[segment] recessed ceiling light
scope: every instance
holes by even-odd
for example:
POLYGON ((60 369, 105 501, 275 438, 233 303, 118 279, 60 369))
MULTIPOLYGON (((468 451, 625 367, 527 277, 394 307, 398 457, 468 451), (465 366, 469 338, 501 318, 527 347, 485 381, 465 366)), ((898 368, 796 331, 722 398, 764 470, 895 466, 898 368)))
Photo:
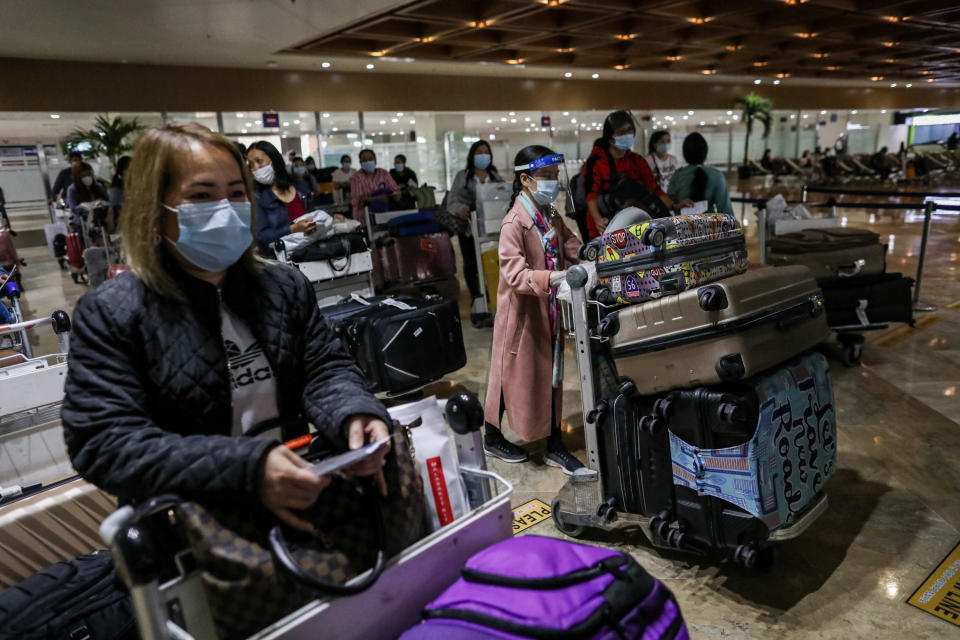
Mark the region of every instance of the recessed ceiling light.
POLYGON ((907 88, 911 88, 913 86, 912 83, 908 83, 904 86, 907 88))
POLYGON ((689 110, 688 113, 688 115, 694 115, 695 111, 693 110, 689 110))
POLYGON ((283 126, 286 127, 290 126, 290 122, 283 122, 283 126))
POLYGON ((508 116, 515 116, 516 114, 515 112, 511 111, 512 112, 508 112, 508 116))
POLYGON ((881 112, 881 114, 886 114, 887 112, 887 110, 886 109, 882 109, 881 112))
POLYGON ((399 121, 399 119, 397 118, 392 118, 391 121, 393 123, 398 123, 399 121))
POLYGON ((488 119, 487 118, 486 123, 490 124, 492 123, 492 119, 488 119))
POLYGON ((369 63, 365 65, 366 67, 366 69, 370 70, 375 68, 375 65, 371 63, 369 63))
POLYGON ((386 121, 384 120, 380 120, 379 123, 381 125, 385 125, 386 123, 386 121))
POLYGON ((565 72, 564 75, 565 78, 571 78, 573 74, 570 72, 565 72))
POLYGON ((853 110, 849 113, 851 113, 851 115, 855 115, 859 112, 857 110, 853 110))
POLYGON ((260 120, 256 120, 255 122, 258 126, 262 124, 262 121, 260 120))
POLYGON ((248 132, 249 131, 245 128, 243 128, 242 130, 241 128, 241 133, 245 133, 244 134, 248 132))
POLYGON ((777 79, 773 81, 774 86, 775 85, 779 85, 781 82, 781 80, 777 79))
POLYGON ((726 111, 726 115, 731 116, 733 112, 731 110, 727 110, 729 111, 726 111))
POLYGON ((409 124, 416 124, 416 120, 414 119, 410 119, 409 122, 409 124))
POLYGON ((577 123, 577 119, 575 118, 573 118, 570 120, 571 124, 575 124, 577 123))
POLYGON ((531 120, 531 118, 530 117, 526 117, 524 118, 525 122, 530 122, 531 120))
POLYGON ((825 110, 821 110, 820 113, 822 115, 824 115, 828 112, 825 110))
POLYGON ((399 117, 403 117, 404 113, 402 112, 397 112, 396 115, 399 119, 399 117))
POLYGON ((517 122, 516 118, 511 118, 510 121, 511 123, 515 123, 517 122))
POLYGON ((594 79, 598 79, 600 77, 599 74, 600 73, 594 73, 590 76, 594 79))
POLYGON ((62 117, 58 114, 50 114, 50 118, 55 119, 59 119, 62 117))
POLYGON ((762 81, 761 79, 755 79, 752 84, 759 85, 763 82, 762 81))
POLYGON ((322 117, 324 118, 328 118, 332 116, 331 115, 330 113, 322 113, 322 117))
POLYGON ((684 115, 683 118, 684 120, 688 120, 689 118, 689 116, 688 115, 684 115))
POLYGON ((253 126, 252 123, 248 122, 245 126, 249 128, 253 126))
POLYGON ((705 126, 705 121, 700 121, 699 126, 705 126))
POLYGON ((241 112, 237 112, 236 115, 237 118, 244 118, 245 114, 241 112))
POLYGON ((332 65, 330 64, 332 63, 325 61, 321 63, 321 67, 324 68, 328 68, 332 65))
POLYGON ((294 120, 294 124, 299 124, 302 122, 299 120, 294 120))

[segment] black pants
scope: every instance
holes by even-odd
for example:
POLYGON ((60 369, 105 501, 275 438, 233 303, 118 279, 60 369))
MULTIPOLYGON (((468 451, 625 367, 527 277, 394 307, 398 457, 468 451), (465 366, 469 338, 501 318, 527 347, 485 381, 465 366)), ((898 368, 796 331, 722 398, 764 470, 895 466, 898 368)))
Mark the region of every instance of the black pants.
MULTIPOLYGON (((551 432, 550 437, 552 438, 560 435, 560 429, 559 422, 556 417, 556 413, 552 396, 551 398, 551 432)), ((499 422, 501 425, 501 429, 488 422, 485 422, 485 429, 493 429, 502 430, 503 419, 505 412, 505 403, 503 394, 501 389, 499 411, 499 422)))
POLYGON ((463 233, 457 234, 464 267, 464 279, 473 298, 482 297, 483 294, 481 289, 477 264, 477 258, 476 249, 473 237, 463 233))

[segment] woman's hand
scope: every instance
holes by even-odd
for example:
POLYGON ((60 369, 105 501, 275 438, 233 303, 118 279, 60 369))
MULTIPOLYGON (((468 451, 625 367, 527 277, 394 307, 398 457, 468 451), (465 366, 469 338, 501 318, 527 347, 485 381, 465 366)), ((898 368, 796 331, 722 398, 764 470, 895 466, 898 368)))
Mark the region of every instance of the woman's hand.
POLYGON ((676 207, 678 211, 682 208, 691 207, 695 206, 695 202, 688 198, 676 202, 676 207))
POLYGON ((342 214, 334 214, 333 218, 335 222, 342 222, 346 221, 347 218, 342 214))
POLYGON ((290 233, 301 232, 308 235, 312 233, 316 230, 316 223, 310 219, 303 219, 290 224, 290 233))
POLYGON ((312 470, 310 464, 284 446, 276 446, 268 453, 260 480, 260 497, 263 505, 277 516, 280 520, 297 529, 309 532, 315 528, 312 524, 294 515, 292 509, 301 510, 306 509, 314 503, 322 490, 331 483, 327 476, 317 476, 312 470))
POLYGON ((566 276, 567 272, 565 269, 561 271, 556 271, 551 273, 549 277, 549 283, 551 287, 559 286, 562 283, 566 276))
MULTIPOLYGON (((348 432, 349 450, 354 450, 387 437, 390 435, 387 425, 377 417, 369 415, 359 415, 350 417, 348 432)), ((383 473, 383 461, 386 454, 390 449, 390 445, 388 441, 387 446, 383 447, 374 455, 365 460, 350 467, 348 471, 351 475, 360 476, 376 476, 377 483, 383 496, 387 496, 387 487, 385 477, 383 473)))
POLYGON ((594 214, 593 212, 590 212, 590 215, 593 220, 596 227, 599 233, 603 233, 608 225, 608 220, 598 213, 594 214))

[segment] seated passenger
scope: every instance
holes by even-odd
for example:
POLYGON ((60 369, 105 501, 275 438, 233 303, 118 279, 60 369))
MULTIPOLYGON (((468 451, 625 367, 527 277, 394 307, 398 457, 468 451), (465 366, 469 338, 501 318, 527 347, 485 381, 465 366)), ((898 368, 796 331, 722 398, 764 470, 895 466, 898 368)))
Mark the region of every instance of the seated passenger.
POLYGON ((502 223, 499 241, 499 281, 489 377, 486 394, 484 451, 508 462, 522 462, 528 459, 527 451, 505 439, 501 429, 504 411, 509 418, 509 427, 527 443, 547 437, 546 464, 561 468, 568 476, 584 466, 563 444, 561 434, 564 340, 566 334, 559 312, 558 287, 564 278, 567 266, 578 262, 577 251, 581 242, 567 227, 552 204, 559 195, 558 169, 563 160, 546 147, 535 145, 522 148, 515 158, 513 196, 508 213, 502 223))
POLYGON ((370 210, 380 212, 389 210, 391 202, 399 203, 400 197, 400 188, 386 170, 377 167, 376 155, 372 149, 365 149, 360 152, 361 170, 354 173, 350 180, 350 193, 353 215, 354 219, 363 219, 363 208, 367 206, 370 210))
POLYGON ((312 233, 317 226, 311 221, 303 220, 299 222, 291 222, 306 213, 305 205, 291 180, 279 151, 269 141, 257 141, 248 148, 247 157, 252 174, 256 182, 256 202, 257 206, 256 229, 256 237, 261 255, 270 257, 274 255, 272 246, 275 241, 294 232, 312 233))
POLYGON ((709 210, 733 215, 733 209, 726 181, 722 172, 711 167, 703 166, 708 154, 708 144, 701 134, 695 132, 685 137, 683 144, 683 156, 688 165, 678 170, 672 179, 668 192, 673 200, 691 200, 695 202, 707 200, 709 210))
MULTIPOLYGON (((83 296, 76 305, 62 414, 65 438, 71 461, 81 476, 127 503, 167 493, 206 504, 253 512, 265 509, 290 526, 309 531, 313 526, 293 513, 311 505, 329 481, 313 473, 308 464, 281 444, 281 440, 306 434, 308 420, 333 448, 346 451, 387 436, 389 417, 382 404, 368 392, 362 374, 320 316, 312 286, 295 267, 263 261, 256 255, 251 223, 254 194, 253 179, 235 145, 220 135, 193 124, 148 129, 137 144, 127 178, 126 211, 120 226, 131 269, 83 296), (275 429, 251 437, 272 424, 275 429)), ((382 475, 378 458, 353 471, 359 475, 382 475)))

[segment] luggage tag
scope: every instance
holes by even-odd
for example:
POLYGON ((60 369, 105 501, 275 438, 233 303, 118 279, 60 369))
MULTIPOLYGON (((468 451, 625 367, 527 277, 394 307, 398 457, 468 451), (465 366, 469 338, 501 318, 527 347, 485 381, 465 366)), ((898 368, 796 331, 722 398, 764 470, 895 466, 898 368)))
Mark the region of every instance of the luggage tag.
POLYGON ((856 315, 858 319, 862 325, 866 326, 870 324, 870 322, 866 313, 868 303, 868 299, 859 299, 857 307, 855 311, 856 315))
POLYGON ((378 453, 390 442, 392 436, 387 436, 377 441, 360 448, 345 453, 330 457, 325 458, 313 464, 311 468, 318 475, 329 475, 361 462, 378 453))

